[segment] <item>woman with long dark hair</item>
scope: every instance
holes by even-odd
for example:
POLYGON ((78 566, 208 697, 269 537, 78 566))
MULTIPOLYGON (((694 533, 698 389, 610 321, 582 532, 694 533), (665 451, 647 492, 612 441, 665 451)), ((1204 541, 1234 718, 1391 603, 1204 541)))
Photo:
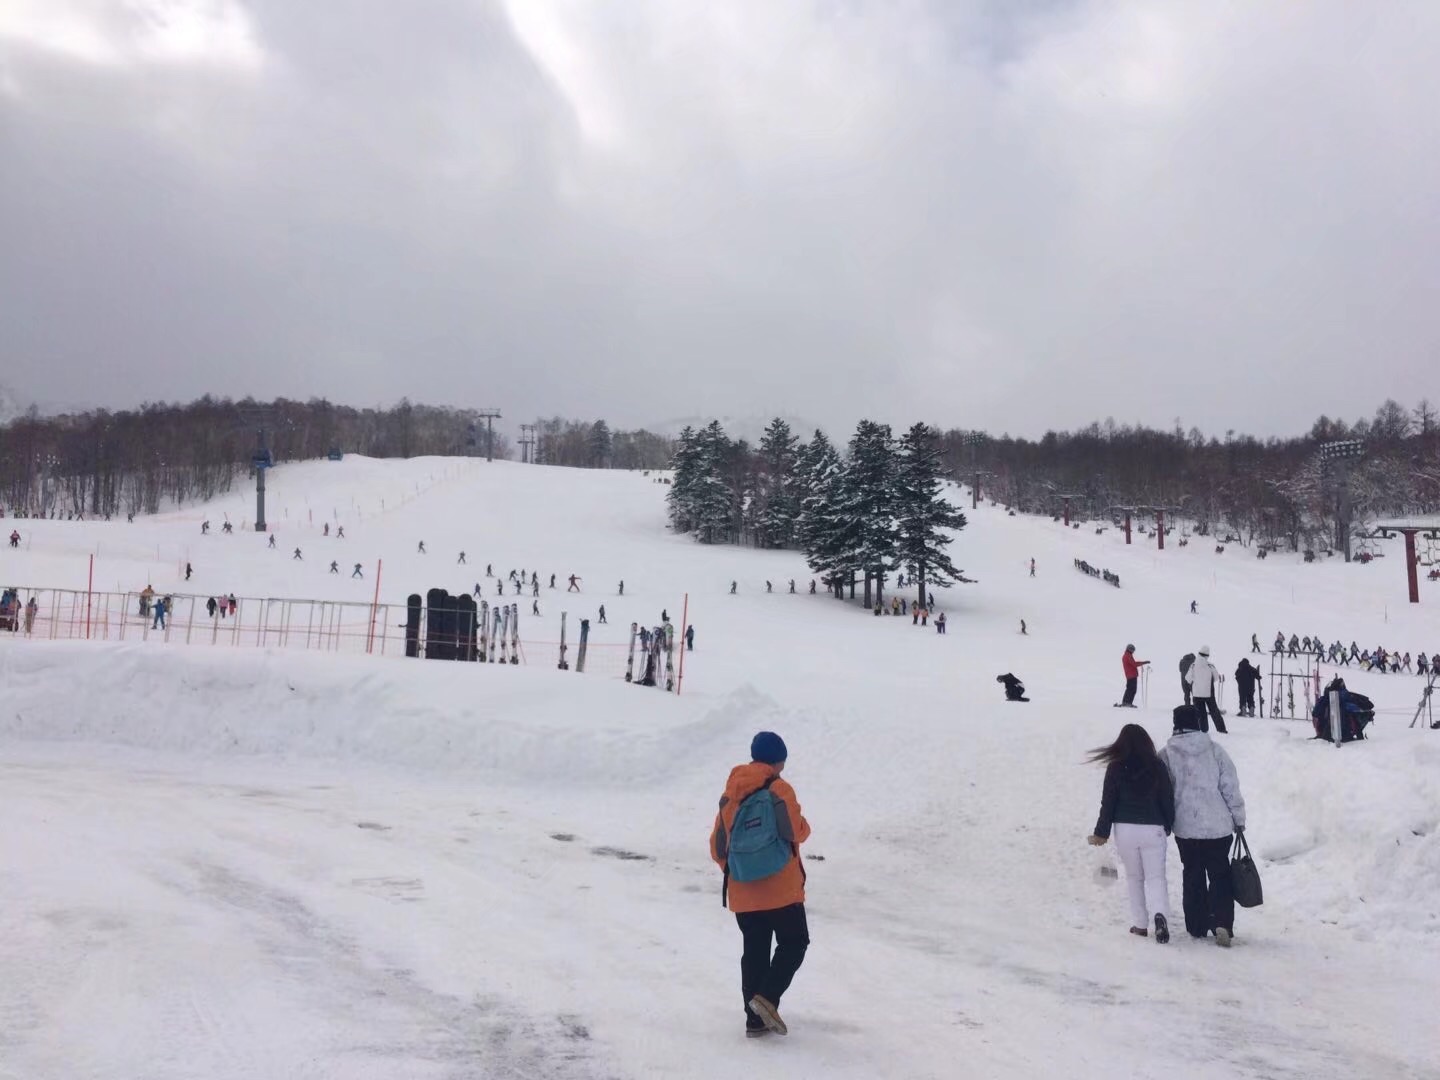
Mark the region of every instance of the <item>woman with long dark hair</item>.
POLYGON ((1166 869, 1167 838, 1174 825, 1174 794, 1170 773, 1159 758, 1152 739, 1142 726, 1126 723, 1113 744, 1092 751, 1087 761, 1106 764, 1100 813, 1089 843, 1096 846, 1104 845, 1113 833, 1118 854, 1125 868, 1131 912, 1131 934, 1147 937, 1152 913, 1157 943, 1165 944, 1169 941, 1166 869))

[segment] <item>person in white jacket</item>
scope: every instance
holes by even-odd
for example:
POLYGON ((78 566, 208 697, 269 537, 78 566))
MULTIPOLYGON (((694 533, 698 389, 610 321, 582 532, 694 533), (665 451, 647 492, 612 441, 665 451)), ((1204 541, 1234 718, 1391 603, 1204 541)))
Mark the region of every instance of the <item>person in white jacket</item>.
POLYGON ((1187 675, 1192 691, 1192 699, 1195 706, 1201 710, 1201 731, 1207 730, 1205 719, 1207 714, 1214 724, 1217 731, 1223 734, 1227 733, 1222 714, 1218 707, 1216 699, 1218 688, 1218 672, 1210 660, 1210 648, 1206 645, 1199 649, 1198 654, 1187 675))
POLYGON ((1170 773, 1174 790, 1174 833, 1182 864, 1183 911, 1186 930, 1193 937, 1201 940, 1213 932, 1218 945, 1229 948, 1234 932, 1234 902, 1229 857, 1233 834, 1243 833, 1246 824, 1245 807, 1234 763, 1226 752, 1199 728, 1201 715, 1198 706, 1179 706, 1174 711, 1174 734, 1158 755, 1170 773))

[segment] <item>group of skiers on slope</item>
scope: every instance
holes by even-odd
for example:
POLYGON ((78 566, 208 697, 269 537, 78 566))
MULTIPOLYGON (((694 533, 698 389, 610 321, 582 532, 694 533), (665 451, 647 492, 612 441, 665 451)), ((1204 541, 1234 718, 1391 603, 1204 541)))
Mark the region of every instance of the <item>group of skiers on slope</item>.
MULTIPOLYGON (((1422 650, 1418 651, 1413 661, 1410 653, 1387 650, 1382 646, 1372 650, 1361 650, 1354 640, 1347 649, 1340 640, 1325 645, 1317 635, 1301 637, 1292 634, 1287 643, 1282 631, 1277 633, 1271 652, 1296 657, 1300 655, 1313 655, 1332 664, 1347 666, 1354 663, 1364 670, 1374 670, 1380 673, 1412 673, 1425 676, 1440 668, 1440 651, 1429 656, 1422 650)), ((1252 653, 1262 652, 1257 635, 1252 634, 1252 653)))
POLYGON ((0 631, 18 632, 23 627, 23 631, 26 636, 32 635, 35 621, 38 611, 38 602, 33 594, 22 606, 18 588, 10 587, 0 592, 0 631))
MULTIPOLYGON (((148 584, 139 594, 139 615, 152 618, 151 629, 164 629, 174 609, 174 598, 169 594, 158 597, 152 586, 148 584)), ((206 601, 205 608, 210 618, 234 616, 239 605, 236 596, 232 593, 227 595, 211 596, 206 601)))
MULTIPOLYGON (((1207 731, 1212 720, 1218 733, 1228 734, 1218 700, 1223 679, 1211 661, 1209 646, 1202 646, 1196 654, 1187 654, 1179 660, 1181 690, 1186 705, 1193 704, 1199 709, 1201 730, 1207 731)), ((1261 671, 1245 658, 1240 661, 1235 674, 1240 700, 1239 716, 1256 716, 1256 691, 1261 678, 1261 671)), ((1133 708, 1140 669, 1151 662, 1135 658, 1135 645, 1129 644, 1122 656, 1122 669, 1127 682, 1120 706, 1133 708)))
POLYGON ((1100 811, 1088 843, 1101 847, 1112 838, 1126 875, 1131 934, 1146 938, 1152 930, 1158 943, 1168 944, 1170 936, 1166 863, 1169 835, 1174 834, 1181 861, 1184 925, 1191 938, 1204 939, 1213 934, 1217 945, 1228 948, 1233 941, 1235 905, 1230 859, 1231 844, 1246 830, 1245 806, 1233 760, 1203 729, 1201 707, 1192 703, 1173 710, 1173 735, 1158 754, 1150 735, 1138 724, 1125 724, 1113 744, 1092 751, 1089 760, 1106 766, 1100 811))

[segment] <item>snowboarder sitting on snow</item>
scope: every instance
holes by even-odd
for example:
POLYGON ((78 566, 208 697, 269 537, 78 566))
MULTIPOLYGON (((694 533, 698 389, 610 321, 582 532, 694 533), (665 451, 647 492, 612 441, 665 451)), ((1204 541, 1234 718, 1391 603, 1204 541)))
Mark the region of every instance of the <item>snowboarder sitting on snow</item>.
POLYGON ((805 876, 798 848, 811 834, 793 788, 782 777, 788 750, 779 735, 764 730, 755 735, 751 745, 751 762, 731 769, 712 830, 709 854, 724 873, 722 896, 735 916, 743 939, 741 966, 746 1037, 757 1038, 769 1032, 785 1035, 789 1030, 777 1010, 805 956, 809 943, 805 906, 805 876))
POLYGON ((1007 701, 1020 702, 1026 702, 1030 700, 1025 696, 1025 688, 1022 682, 1012 673, 1007 673, 996 677, 996 681, 1004 684, 1007 701))

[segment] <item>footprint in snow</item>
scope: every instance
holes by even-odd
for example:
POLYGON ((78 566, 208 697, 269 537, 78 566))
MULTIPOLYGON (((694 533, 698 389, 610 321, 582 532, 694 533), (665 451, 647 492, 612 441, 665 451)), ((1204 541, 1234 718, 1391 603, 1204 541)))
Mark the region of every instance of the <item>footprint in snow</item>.
POLYGON ((615 858, 624 861, 653 861, 653 857, 647 855, 609 846, 600 846, 591 849, 591 853, 595 855, 615 858))

